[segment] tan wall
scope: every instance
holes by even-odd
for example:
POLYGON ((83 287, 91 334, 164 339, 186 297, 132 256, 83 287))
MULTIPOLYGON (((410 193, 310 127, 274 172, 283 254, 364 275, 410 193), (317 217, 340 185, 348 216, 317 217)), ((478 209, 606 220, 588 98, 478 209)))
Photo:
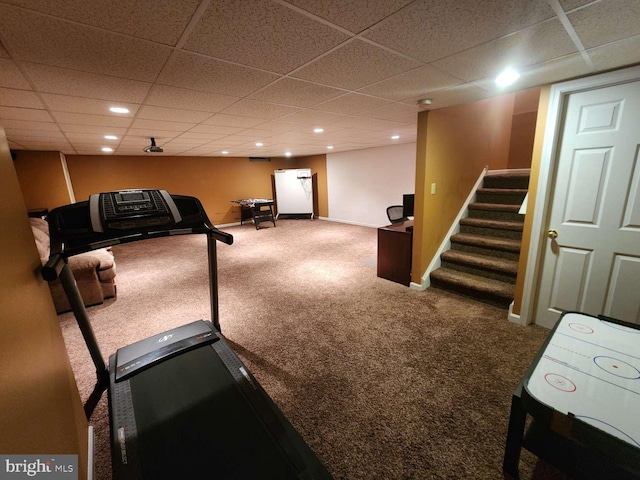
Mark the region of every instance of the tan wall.
POLYGON ((516 93, 514 100, 514 110, 513 114, 508 163, 507 168, 512 169, 531 168, 531 163, 540 92, 540 88, 535 88, 516 93))
POLYGON ((26 208, 3 129, 0 128, 0 248, 2 252, 0 283, 0 425, 0 451, 4 454, 79 454, 79 478, 87 478, 87 424, 48 287, 39 275, 40 261, 28 221, 26 208))
POLYGON ((131 188, 154 188, 165 189, 171 193, 194 196, 200 199, 211 221, 215 224, 226 224, 240 221, 240 207, 230 202, 235 199, 264 197, 269 198, 273 197, 271 177, 275 169, 297 168, 308 167, 318 174, 320 209, 319 215, 326 215, 327 207, 326 172, 326 157, 322 155, 295 159, 273 158, 271 162, 250 162, 248 158, 210 157, 123 156, 79 156, 67 155, 67 162, 76 199, 80 201, 87 200, 90 194, 112 190, 131 188))
POLYGON ((533 214, 540 172, 540 166, 549 104, 550 90, 550 85, 541 89, 539 97, 539 101, 537 121, 535 129, 535 139, 533 148, 527 207, 527 213, 524 220, 523 237, 520 254, 517 278, 515 287, 513 313, 520 315, 521 311, 523 296, 524 281, 528 264, 528 258, 530 246, 533 218, 533 214))
POLYGON ((417 222, 414 229, 414 260, 412 264, 412 282, 421 283, 421 277, 431 261, 485 165, 491 170, 508 168, 512 122, 515 98, 513 93, 477 102, 436 110, 419 114, 416 168, 416 201, 423 209, 422 222, 417 222), (436 184, 436 195, 430 195, 432 182, 436 184))
POLYGON ((71 203, 71 199, 69 193, 63 171, 60 152, 35 152, 19 151, 16 155, 15 168, 21 187, 27 209, 53 208, 71 203))

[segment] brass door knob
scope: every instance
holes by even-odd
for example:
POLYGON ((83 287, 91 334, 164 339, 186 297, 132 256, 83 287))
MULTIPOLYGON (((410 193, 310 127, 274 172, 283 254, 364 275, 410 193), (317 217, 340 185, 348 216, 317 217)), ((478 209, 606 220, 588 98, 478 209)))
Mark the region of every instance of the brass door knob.
POLYGON ((556 230, 552 229, 550 229, 549 231, 548 229, 547 235, 549 238, 554 239, 558 237, 558 233, 556 230))

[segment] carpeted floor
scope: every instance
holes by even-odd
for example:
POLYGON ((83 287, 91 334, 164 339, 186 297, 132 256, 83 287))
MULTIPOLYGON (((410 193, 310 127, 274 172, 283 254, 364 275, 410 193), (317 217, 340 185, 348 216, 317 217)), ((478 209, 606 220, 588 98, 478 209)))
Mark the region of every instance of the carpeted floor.
MULTIPOLYGON (((220 320, 223 335, 336 479, 424 479, 453 478, 500 479, 511 394, 549 331, 535 326, 524 327, 508 323, 505 310, 434 289, 421 292, 376 277, 377 229, 316 220, 279 220, 276 227, 261 225, 260 231, 249 225, 226 228, 236 239, 231 246, 218 244, 220 320)), ((115 247, 118 298, 87 310, 105 358, 131 342, 201 318, 210 319, 205 236, 199 235, 157 239, 115 247)), ((61 325, 82 398, 87 399, 95 383, 95 371, 71 313, 60 315, 61 325)), ((105 393, 91 419, 96 431, 96 479, 110 479, 108 417, 105 393)), ((521 463, 522 478, 563 478, 525 451, 521 463)))

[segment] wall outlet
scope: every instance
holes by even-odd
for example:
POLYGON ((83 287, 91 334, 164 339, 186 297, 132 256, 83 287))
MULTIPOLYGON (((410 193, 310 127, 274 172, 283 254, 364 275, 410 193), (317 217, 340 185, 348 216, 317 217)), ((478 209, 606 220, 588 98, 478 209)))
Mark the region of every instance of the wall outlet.
POLYGON ((434 195, 436 192, 436 183, 432 183, 431 186, 431 195, 434 195))

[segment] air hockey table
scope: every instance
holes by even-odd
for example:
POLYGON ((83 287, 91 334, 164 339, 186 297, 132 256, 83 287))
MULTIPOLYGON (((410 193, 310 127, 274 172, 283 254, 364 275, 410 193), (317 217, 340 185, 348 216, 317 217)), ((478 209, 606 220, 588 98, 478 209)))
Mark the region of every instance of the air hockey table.
POLYGON ((623 479, 640 479, 640 325, 629 324, 605 317, 596 317, 576 312, 566 312, 560 318, 513 394, 503 466, 504 474, 517 479, 521 451, 523 447, 575 478, 598 479, 608 478, 623 479))

